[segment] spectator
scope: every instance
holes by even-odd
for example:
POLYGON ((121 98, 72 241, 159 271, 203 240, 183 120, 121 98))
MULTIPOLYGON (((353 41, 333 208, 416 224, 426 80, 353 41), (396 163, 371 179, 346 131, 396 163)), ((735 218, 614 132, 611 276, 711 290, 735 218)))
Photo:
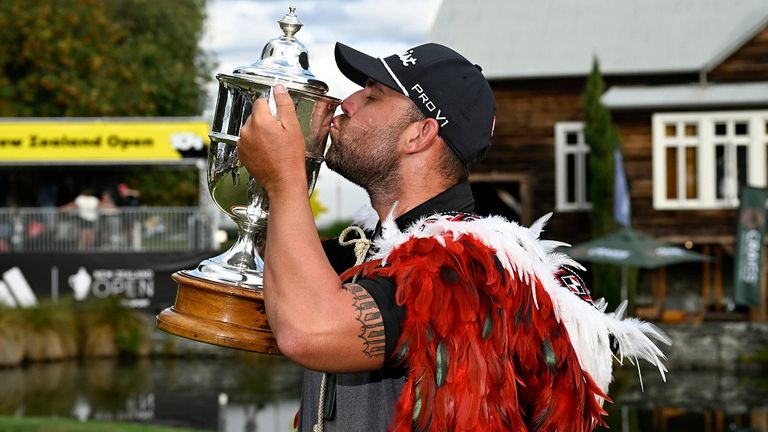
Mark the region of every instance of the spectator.
MULTIPOLYGON (((140 191, 131 188, 124 182, 117 184, 117 189, 118 195, 115 203, 120 207, 136 207, 139 205, 140 191)), ((141 227, 137 228, 135 219, 137 215, 133 211, 129 211, 123 214, 123 221, 128 238, 128 243, 135 248, 141 244, 136 236, 141 234, 141 227)))
POLYGON ((98 240, 101 247, 112 247, 120 243, 121 230, 121 226, 120 212, 113 199, 112 194, 108 191, 103 191, 99 203, 99 211, 100 215, 98 233, 98 240))
POLYGON ((127 184, 123 182, 118 184, 117 189, 119 197, 117 202, 118 206, 127 207, 139 206, 140 191, 130 188, 127 184))
POLYGON ((100 199, 93 195, 92 189, 85 189, 71 202, 60 207, 61 210, 67 210, 76 209, 79 222, 80 234, 78 244, 79 248, 92 248, 94 245, 94 227, 98 219, 100 199))

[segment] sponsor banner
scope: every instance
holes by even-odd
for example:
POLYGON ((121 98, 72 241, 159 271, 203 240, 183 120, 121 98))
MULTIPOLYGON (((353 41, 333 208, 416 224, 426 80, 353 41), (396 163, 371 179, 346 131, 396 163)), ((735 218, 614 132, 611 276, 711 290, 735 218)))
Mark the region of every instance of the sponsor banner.
POLYGON ((215 255, 216 251, 197 251, 193 252, 114 253, 24 253, 0 254, 0 303, 12 307, 28 307, 36 305, 39 300, 48 298, 57 299, 71 297, 78 301, 99 298, 119 297, 125 306, 146 311, 155 314, 174 303, 178 285, 170 278, 173 273, 180 270, 196 268, 201 261, 215 255))
POLYGON ((201 157, 205 155, 205 148, 208 142, 209 123, 201 120, 164 118, 144 119, 125 119, 112 120, 104 119, 55 119, 28 121, 0 121, 0 162, 31 162, 40 161, 51 162, 74 161, 113 161, 177 160, 186 157, 201 157))
POLYGON ((761 298, 761 285, 760 281, 763 259, 763 247, 766 224, 766 200, 768 196, 768 189, 762 189, 745 186, 742 189, 740 198, 741 202, 737 225, 736 249, 734 253, 734 300, 736 304, 747 305, 759 305, 761 298))

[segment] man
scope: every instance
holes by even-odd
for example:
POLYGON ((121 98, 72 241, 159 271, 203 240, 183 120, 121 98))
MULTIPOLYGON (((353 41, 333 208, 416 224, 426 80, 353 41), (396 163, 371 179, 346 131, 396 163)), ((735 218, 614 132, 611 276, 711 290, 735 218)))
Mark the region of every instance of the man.
MULTIPOLYGON (((568 318, 557 308, 567 302, 571 311, 598 310, 572 294, 554 276, 564 264, 572 263, 535 242, 541 226, 528 230, 500 219, 488 220, 471 215, 473 200, 467 180, 469 165, 481 158, 490 146, 495 120, 495 100, 481 69, 447 47, 429 43, 379 60, 341 44, 336 44, 336 62, 343 75, 364 87, 342 102, 342 114, 334 118, 330 130, 332 144, 326 155, 327 166, 366 189, 380 221, 372 252, 359 251, 357 263, 369 261, 338 277, 356 262, 341 255, 340 246, 320 245, 307 198, 303 139, 291 99, 280 84, 274 88, 279 120, 271 116, 266 101, 255 101, 252 114, 240 131, 239 157, 251 174, 263 184, 270 198, 270 220, 267 237, 264 294, 268 318, 282 353, 311 371, 305 375, 300 416, 302 431, 474 430, 587 430, 599 423, 607 378, 593 378, 579 364, 587 360, 577 354, 561 319, 568 318), (568 388, 551 401, 556 382, 568 388), (518 286, 524 275, 528 285, 518 286), (570 308, 572 298, 581 303, 570 308), (489 231, 488 223, 500 224, 489 231)), ((600 350, 600 366, 611 360, 606 325, 583 338, 600 350)), ((632 341, 645 337, 638 329, 632 341)))

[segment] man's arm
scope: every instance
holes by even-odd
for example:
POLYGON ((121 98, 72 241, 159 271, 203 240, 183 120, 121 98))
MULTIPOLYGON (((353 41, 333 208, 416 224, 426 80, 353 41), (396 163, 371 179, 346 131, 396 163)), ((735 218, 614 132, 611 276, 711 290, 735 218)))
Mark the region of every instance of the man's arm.
POLYGON ((239 157, 249 171, 266 189, 270 202, 270 212, 266 244, 264 294, 268 320, 283 354, 307 368, 331 372, 347 372, 379 369, 384 363, 384 350, 377 347, 379 340, 383 348, 383 337, 379 337, 375 330, 384 326, 376 303, 361 286, 354 284, 342 285, 324 253, 317 233, 308 198, 306 173, 304 141, 291 98, 279 85, 274 90, 280 121, 273 119, 265 100, 256 100, 252 113, 240 132, 239 157))

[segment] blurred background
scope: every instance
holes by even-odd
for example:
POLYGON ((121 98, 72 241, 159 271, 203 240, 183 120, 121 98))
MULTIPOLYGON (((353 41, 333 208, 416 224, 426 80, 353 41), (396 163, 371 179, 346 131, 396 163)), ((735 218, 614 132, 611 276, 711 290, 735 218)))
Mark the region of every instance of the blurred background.
MULTIPOLYGON (((446 44, 481 66, 498 99, 494 145, 470 177, 480 214, 498 214, 527 225, 548 212, 555 212, 543 236, 575 245, 565 251, 585 263, 593 297, 606 297, 610 309, 627 300, 631 314, 656 323, 672 337, 667 383, 645 365, 619 364, 606 419, 612 431, 768 431, 768 335, 764 246, 768 175, 768 4, 763 0, 580 0, 264 1, 253 0, 0 0, 0 261, 0 431, 128 431, 133 430, 290 431, 298 405, 301 371, 282 357, 253 354, 187 340, 156 330, 153 317, 174 303, 177 288, 170 275, 226 250, 237 236, 235 224, 211 200, 208 185, 208 139, 218 86, 215 76, 258 61, 265 43, 282 34, 277 23, 293 5, 304 26, 296 37, 308 48, 311 71, 330 86, 329 95, 342 99, 357 90, 334 66, 333 47, 337 40, 374 56, 388 56, 429 40, 446 44)), ((337 235, 369 201, 363 191, 323 167, 312 200, 318 230, 324 238, 337 235)))

